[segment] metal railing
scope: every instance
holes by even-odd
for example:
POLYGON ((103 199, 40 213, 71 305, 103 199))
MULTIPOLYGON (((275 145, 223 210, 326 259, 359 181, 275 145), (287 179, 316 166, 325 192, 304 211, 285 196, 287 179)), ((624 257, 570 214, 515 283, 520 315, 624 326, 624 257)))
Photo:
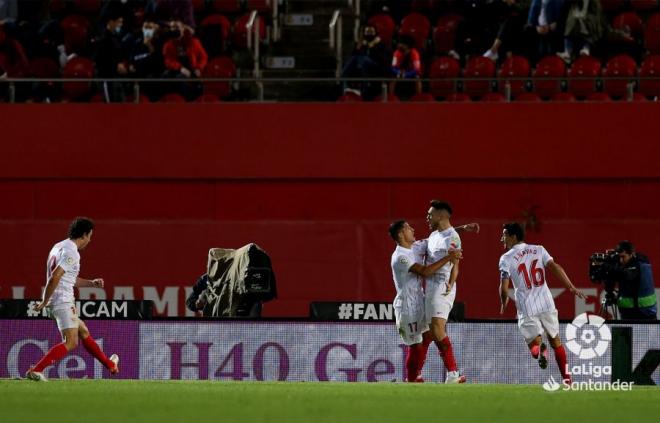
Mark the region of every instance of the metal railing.
POLYGON ((361 6, 361 0, 348 0, 349 7, 352 7, 353 12, 354 24, 353 31, 354 33, 353 35, 355 43, 359 42, 360 36, 360 28, 361 6))
MULTIPOLYGON (((424 92, 429 93, 435 97, 445 97, 451 93, 462 93, 477 97, 486 93, 498 92, 503 94, 505 101, 513 101, 512 82, 524 82, 524 89, 517 88, 522 92, 534 92, 534 83, 546 83, 556 81, 560 92, 569 91, 570 83, 590 81, 594 83, 594 92, 599 92, 596 88, 607 88, 606 84, 617 81, 625 83, 625 91, 619 87, 620 96, 625 100, 632 101, 638 87, 645 83, 654 82, 658 86, 652 88, 652 92, 660 94, 660 77, 626 77, 532 78, 528 77, 520 78, 511 77, 489 78, 433 78, 413 79, 379 78, 252 78, 234 77, 236 78, 181 78, 143 79, 113 78, 59 78, 55 79, 33 78, 8 78, 0 79, 0 102, 4 94, 5 101, 16 103, 21 92, 24 97, 27 92, 33 93, 39 90, 40 86, 58 87, 59 91, 66 91, 65 86, 72 87, 85 92, 88 98, 95 92, 102 93, 99 87, 106 83, 121 85, 125 94, 130 93, 135 103, 139 102, 142 94, 149 91, 150 86, 158 86, 164 94, 173 92, 182 85, 197 85, 199 92, 213 91, 220 84, 227 93, 240 92, 242 87, 253 87, 257 90, 243 90, 251 94, 234 99, 241 101, 265 101, 265 85, 276 92, 279 85, 295 86, 297 84, 306 89, 307 96, 299 101, 332 101, 343 94, 341 86, 366 87, 380 95, 382 101, 387 102, 389 89, 391 83, 412 84, 419 80, 425 88, 424 92), (314 88, 335 93, 334 97, 314 97, 314 88), (482 83, 476 91, 471 84, 482 83)), ((60 101, 60 97, 53 96, 53 101, 60 101)), ((270 101, 278 101, 276 94, 270 101)))
POLYGON ((334 50, 336 62, 336 77, 338 78, 341 76, 343 64, 343 45, 342 47, 343 39, 343 33, 341 12, 338 8, 333 14, 329 26, 329 45, 331 50, 334 50))

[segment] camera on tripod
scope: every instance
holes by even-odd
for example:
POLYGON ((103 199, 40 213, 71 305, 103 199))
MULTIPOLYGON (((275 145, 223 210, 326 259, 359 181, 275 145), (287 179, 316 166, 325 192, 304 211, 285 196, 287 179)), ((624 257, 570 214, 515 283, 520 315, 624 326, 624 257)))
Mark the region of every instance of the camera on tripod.
POLYGON ((609 249, 604 252, 593 253, 590 257, 589 274, 590 280, 594 283, 603 283, 605 291, 605 297, 602 302, 598 314, 605 318, 609 314, 616 320, 618 317, 618 311, 616 307, 618 299, 618 294, 615 289, 616 280, 615 271, 619 266, 619 255, 615 250, 609 249))

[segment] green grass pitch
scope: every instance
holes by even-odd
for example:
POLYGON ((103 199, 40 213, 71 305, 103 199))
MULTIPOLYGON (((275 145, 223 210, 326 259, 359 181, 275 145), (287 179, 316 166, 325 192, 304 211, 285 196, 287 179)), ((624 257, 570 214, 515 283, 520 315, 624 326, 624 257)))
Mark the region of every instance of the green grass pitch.
POLYGON ((631 392, 545 392, 540 385, 507 385, 473 384, 447 386, 441 384, 265 382, 173 381, 71 380, 52 380, 46 384, 23 380, 0 380, 0 421, 8 423, 35 422, 53 423, 58 422, 126 423, 131 422, 189 422, 193 423, 218 422, 343 422, 484 422, 518 422, 545 421, 563 423, 654 421, 660 416, 660 389, 653 387, 635 387, 631 392))

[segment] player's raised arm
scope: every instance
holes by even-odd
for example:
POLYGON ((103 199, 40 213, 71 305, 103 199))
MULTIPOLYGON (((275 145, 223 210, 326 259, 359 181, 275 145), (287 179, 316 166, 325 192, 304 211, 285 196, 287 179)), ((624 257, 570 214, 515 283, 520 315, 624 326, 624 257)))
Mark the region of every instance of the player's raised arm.
POLYGON ((97 278, 90 280, 78 277, 76 279, 75 287, 96 287, 103 288, 104 284, 104 280, 100 278, 97 278))
POLYGON ((408 271, 425 277, 429 277, 445 265, 451 261, 457 264, 458 260, 462 259, 462 250, 449 250, 448 255, 437 261, 427 266, 419 264, 413 264, 408 271))
POLYGON ((53 272, 50 278, 47 282, 46 286, 43 293, 42 300, 34 309, 37 311, 41 311, 46 305, 49 301, 58 285, 61 279, 65 272, 59 265, 53 272))
POLYGON ((472 232, 479 233, 480 229, 480 228, 479 224, 475 222, 476 223, 471 223, 459 226, 454 228, 456 231, 460 233, 465 232, 472 232))
POLYGON ((584 293, 583 293, 573 285, 568 276, 562 267, 553 260, 549 260, 545 265, 562 283, 570 292, 580 298, 585 299, 586 297, 584 293))

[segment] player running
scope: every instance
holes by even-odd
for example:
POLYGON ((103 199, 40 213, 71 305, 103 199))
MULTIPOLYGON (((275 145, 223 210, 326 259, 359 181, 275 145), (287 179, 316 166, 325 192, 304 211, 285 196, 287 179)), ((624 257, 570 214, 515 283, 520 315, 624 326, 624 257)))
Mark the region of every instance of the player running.
POLYGON ((406 381, 411 382, 424 382, 420 375, 426 356, 426 352, 430 337, 424 309, 424 294, 421 281, 418 276, 428 277, 443 266, 450 262, 457 262, 462 257, 459 249, 450 250, 446 256, 434 263, 427 266, 423 265, 426 252, 426 240, 416 241, 413 228, 404 220, 397 220, 390 225, 389 234, 397 245, 392 255, 391 265, 394 282, 397 293, 393 303, 397 328, 402 339, 408 347, 406 358, 406 381))
POLYGON ((501 310, 500 314, 504 313, 509 300, 508 294, 509 282, 513 282, 519 328, 530 350, 532 357, 538 360, 539 366, 544 369, 547 367, 547 346, 542 341, 542 335, 544 331, 555 353, 555 358, 558 365, 564 382, 571 384, 570 375, 567 370, 566 352, 560 341, 558 315, 552 295, 546 283, 546 268, 551 271, 571 293, 581 298, 585 298, 584 294, 574 286, 561 266, 555 262, 543 246, 524 243, 524 229, 519 223, 505 223, 503 227, 501 241, 507 252, 502 255, 499 261, 501 310))
MULTIPOLYGON (((431 332, 432 338, 439 350, 447 371, 446 383, 464 383, 467 378, 459 373, 450 339, 446 332, 446 324, 456 296, 456 281, 459 269, 459 262, 449 261, 427 279, 425 297, 425 304, 427 320, 431 332)), ((449 203, 437 200, 432 200, 431 205, 427 213, 427 221, 432 232, 428 239, 426 257, 427 262, 435 262, 442 259, 448 255, 449 251, 456 249, 461 250, 461 240, 456 229, 451 226, 450 219, 453 210, 449 203)))
POLYGON ((35 381, 47 381, 42 370, 63 358, 68 352, 76 347, 80 338, 85 349, 108 369, 111 374, 117 374, 119 358, 115 353, 108 359, 90 334, 86 326, 77 316, 74 301, 75 301, 73 287, 104 287, 104 279, 97 279, 89 280, 78 277, 80 269, 80 256, 79 251, 84 249, 90 243, 94 225, 90 219, 78 217, 70 225, 68 238, 54 245, 49 254, 47 262, 47 281, 43 294, 42 301, 36 305, 35 310, 40 311, 45 307, 50 317, 55 320, 63 338, 63 342, 54 346, 43 356, 39 362, 27 371, 26 377, 35 381))

